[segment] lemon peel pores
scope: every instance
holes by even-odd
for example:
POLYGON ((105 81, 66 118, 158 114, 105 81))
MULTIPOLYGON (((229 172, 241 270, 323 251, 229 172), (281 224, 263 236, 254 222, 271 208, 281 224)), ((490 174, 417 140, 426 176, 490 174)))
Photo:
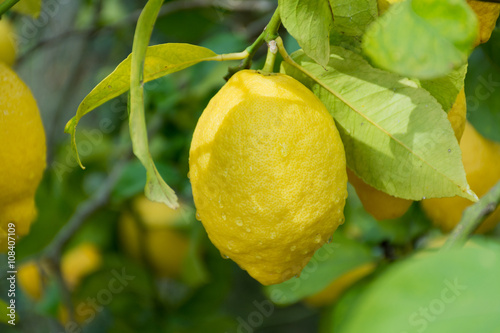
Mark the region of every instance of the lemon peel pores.
POLYGON ((296 80, 284 74, 261 74, 257 71, 246 70, 236 73, 211 100, 199 120, 194 133, 190 151, 190 176, 197 213, 214 245, 220 250, 222 255, 235 261, 254 278, 264 285, 278 284, 299 274, 315 252, 328 240, 339 225, 344 222, 343 211, 347 194, 346 162, 344 148, 334 122, 325 107, 313 93, 296 80))
POLYGON ((39 111, 35 100, 29 89, 19 77, 5 64, 0 61, 0 141, 1 145, 0 154, 0 252, 5 252, 8 244, 7 231, 10 223, 15 223, 15 237, 25 236, 29 231, 31 223, 36 216, 36 210, 34 196, 46 165, 46 152, 45 135, 39 111))

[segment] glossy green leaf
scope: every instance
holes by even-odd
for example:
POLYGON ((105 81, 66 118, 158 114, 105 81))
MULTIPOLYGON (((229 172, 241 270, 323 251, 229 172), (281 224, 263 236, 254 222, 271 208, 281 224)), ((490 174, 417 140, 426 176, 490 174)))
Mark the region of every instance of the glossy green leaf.
POLYGON ((37 18, 40 14, 42 5, 42 1, 40 0, 20 0, 17 4, 13 6, 11 10, 19 13, 32 16, 33 18, 37 18))
POLYGON ((377 2, 376 0, 330 0, 331 9, 333 14, 333 29, 342 34, 348 36, 361 36, 369 25, 378 17, 377 2))
POLYGON ((458 94, 464 86, 464 82, 467 69, 467 63, 456 70, 452 71, 448 75, 434 79, 430 80, 422 80, 421 83, 422 88, 423 88, 430 92, 433 97, 440 103, 444 111, 448 112, 454 104, 458 94))
POLYGON ((323 245, 314 255, 310 261, 302 271, 299 277, 293 278, 282 283, 265 287, 265 292, 272 301, 277 304, 286 305, 295 303, 306 297, 311 296, 323 290, 336 279, 348 272, 364 264, 375 261, 375 257, 372 253, 370 248, 363 244, 347 238, 339 232, 336 232, 331 243, 323 245))
POLYGON ((380 333, 392 332, 411 333, 423 332, 430 333, 457 332, 497 332, 500 325, 500 285, 497 280, 500 273, 500 246, 476 244, 462 249, 437 252, 414 257, 395 265, 374 281, 355 304, 356 311, 350 312, 338 333, 357 333, 361 332, 380 333))
POLYGON ((291 35, 296 39, 299 44, 309 56, 322 66, 328 64, 329 50, 329 35, 333 22, 333 18, 331 8, 328 0, 278 0, 281 19, 283 24, 291 35))
POLYGON ((444 76, 454 69, 466 63, 468 56, 471 51, 478 32, 478 23, 475 14, 464 0, 444 0, 440 1, 426 0, 407 0, 391 6, 388 11, 369 27, 363 39, 363 50, 377 66, 406 76, 424 79, 429 79, 444 76))
POLYGON ((282 71, 294 77, 311 89, 321 100, 335 119, 344 144, 348 166, 368 184, 389 194, 406 199, 419 200, 425 197, 439 197, 459 195, 472 200, 477 200, 476 195, 469 189, 461 160, 461 152, 450 124, 440 104, 425 90, 418 87, 416 83, 400 76, 371 67, 361 56, 339 47, 332 47, 332 54, 326 69, 318 65, 301 51, 294 53, 293 58, 303 70, 283 62, 282 71))

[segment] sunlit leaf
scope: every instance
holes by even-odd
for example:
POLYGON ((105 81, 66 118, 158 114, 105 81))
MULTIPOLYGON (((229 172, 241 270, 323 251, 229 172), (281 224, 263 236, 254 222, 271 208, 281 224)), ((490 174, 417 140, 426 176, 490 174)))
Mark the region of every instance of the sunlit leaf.
POLYGON ((440 1, 426 0, 407 0, 400 3, 393 4, 382 16, 369 27, 363 39, 363 50, 377 66, 406 76, 424 79, 429 79, 444 76, 454 69, 465 64, 478 33, 478 22, 474 13, 464 0, 444 0, 440 1))
POLYGON ((469 189, 461 160, 461 152, 450 124, 441 106, 426 90, 419 88, 415 82, 372 67, 359 55, 338 47, 332 47, 332 54, 326 69, 318 65, 301 51, 294 53, 293 58, 308 74, 287 63, 283 63, 282 71, 296 78, 311 89, 322 101, 335 119, 344 144, 348 167, 368 184, 389 194, 406 199, 419 200, 425 197, 438 197, 459 195, 472 200, 476 200, 475 194, 469 189))
POLYGON ((333 18, 331 8, 328 0, 278 0, 281 19, 288 32, 297 40, 299 44, 309 56, 322 65, 328 64, 329 48, 329 35, 333 22, 333 18))

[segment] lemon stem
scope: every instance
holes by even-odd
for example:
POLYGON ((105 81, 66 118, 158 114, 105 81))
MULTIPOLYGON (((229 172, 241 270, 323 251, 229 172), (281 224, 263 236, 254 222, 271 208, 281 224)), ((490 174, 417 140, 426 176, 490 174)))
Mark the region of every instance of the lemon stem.
POLYGON ((278 30, 281 24, 281 21, 279 11, 279 7, 277 7, 268 24, 261 34, 257 38, 245 51, 248 52, 248 56, 237 66, 229 68, 228 73, 225 77, 226 80, 230 78, 232 75, 241 70, 250 68, 252 60, 255 55, 257 51, 265 42, 269 42, 275 39, 278 35, 278 30))
POLYGON ((0 5, 0 17, 8 10, 18 2, 21 0, 4 0, 0 5))
POLYGON ((273 72, 277 53, 278 49, 277 51, 276 41, 272 40, 268 43, 268 50, 266 60, 263 69, 264 72, 269 72, 269 73, 273 72))
POLYGON ((445 250, 462 246, 467 240, 468 236, 472 234, 480 225, 500 204, 500 182, 498 182, 492 189, 477 202, 465 210, 459 223, 452 231, 448 239, 441 249, 445 250))

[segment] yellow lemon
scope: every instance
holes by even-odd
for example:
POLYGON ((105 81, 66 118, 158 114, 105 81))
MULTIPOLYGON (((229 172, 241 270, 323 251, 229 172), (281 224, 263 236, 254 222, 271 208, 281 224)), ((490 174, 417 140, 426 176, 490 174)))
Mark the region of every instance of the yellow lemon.
POLYGON ((15 238, 21 237, 29 232, 30 225, 36 215, 34 196, 46 165, 45 153, 46 155, 45 134, 36 102, 29 89, 19 77, 6 65, 0 62, 0 142, 2 146, 0 150, 0 252, 6 251, 8 242, 7 231, 10 223, 15 224, 15 238))
POLYGON ((33 261, 28 261, 28 262, 21 264, 18 269, 17 278, 17 282, 21 289, 29 296, 35 300, 39 300, 41 298, 43 291, 43 287, 42 276, 39 269, 38 265, 33 261))
POLYGON ((8 66, 12 66, 14 63, 16 58, 17 48, 16 46, 14 30, 10 22, 7 19, 3 18, 0 21, 0 62, 4 63, 8 66))
POLYGON ((78 286, 84 277, 97 270, 102 265, 101 255, 97 247, 91 243, 82 243, 82 244, 68 251, 63 257, 61 261, 61 272, 69 289, 72 290, 78 286))
MULTIPOLYGON (((355 189, 358 196, 366 211, 378 220, 394 219, 403 216, 411 205, 412 201, 392 196, 367 184, 348 168, 347 171, 349 181, 355 189)), ((466 118, 466 101, 463 87, 458 95, 454 104, 447 115, 453 129, 459 143, 465 128, 466 118)))
MULTIPOLYGON (((83 278, 96 271, 102 265, 101 255, 98 248, 93 243, 82 243, 64 254, 61 260, 61 270, 62 276, 69 290, 74 290, 81 282, 83 278)), ((29 261, 20 265, 18 272, 18 282, 21 289, 26 292, 29 296, 35 300, 39 300, 43 293, 43 287, 44 281, 38 265, 33 261, 29 261)))
POLYGON ((198 121, 191 144, 189 165, 193 195, 198 214, 213 244, 220 250, 222 255, 235 261, 254 278, 265 285, 280 283, 300 273, 317 249, 323 245, 344 220, 343 213, 347 191, 346 163, 343 145, 332 118, 320 100, 309 90, 295 79, 283 74, 262 74, 256 71, 246 70, 236 73, 212 99, 198 121))
POLYGON ((479 33, 478 37, 475 42, 476 46, 480 44, 484 43, 488 41, 495 26, 500 12, 500 3, 496 3, 483 1, 475 1, 467 0, 467 2, 477 15, 479 23, 479 33))
POLYGON ((306 298, 305 302, 313 306, 317 307, 327 305, 337 301, 340 296, 348 289, 358 281, 372 273, 376 267, 376 263, 370 262, 359 266, 347 272, 336 279, 332 282, 324 289, 316 294, 306 298))
POLYGON ((173 228, 174 224, 184 218, 183 212, 183 205, 175 211, 164 204, 150 201, 145 196, 140 196, 133 201, 132 208, 132 212, 128 211, 124 212, 120 220, 119 231, 122 244, 125 252, 138 261, 145 260, 147 264, 151 265, 154 270, 159 276, 172 278, 179 277, 182 271, 184 261, 188 253, 189 243, 187 236, 178 231, 173 228))
POLYGON ((367 184, 349 169, 347 171, 349 181, 354 188, 365 210, 379 221, 389 219, 394 219, 404 215, 411 205, 413 201, 392 196, 367 184))
MULTIPOLYGON (((480 197, 487 193, 500 179, 500 144, 484 138, 467 122, 460 145, 462 152, 462 160, 466 174, 467 180, 472 190, 480 197)), ((457 196, 455 197, 446 198, 426 199, 421 202, 423 209, 436 226, 440 227, 443 231, 447 232, 453 229, 457 225, 461 218, 463 211, 473 203, 466 199, 457 196)), ((498 207, 478 228, 477 232, 483 233, 493 229, 500 220, 500 210, 498 207)))
POLYGON ((465 129, 466 121, 466 99, 463 87, 459 93, 455 102, 451 109, 448 112, 447 117, 453 129, 458 142, 460 143, 463 133, 465 129))

